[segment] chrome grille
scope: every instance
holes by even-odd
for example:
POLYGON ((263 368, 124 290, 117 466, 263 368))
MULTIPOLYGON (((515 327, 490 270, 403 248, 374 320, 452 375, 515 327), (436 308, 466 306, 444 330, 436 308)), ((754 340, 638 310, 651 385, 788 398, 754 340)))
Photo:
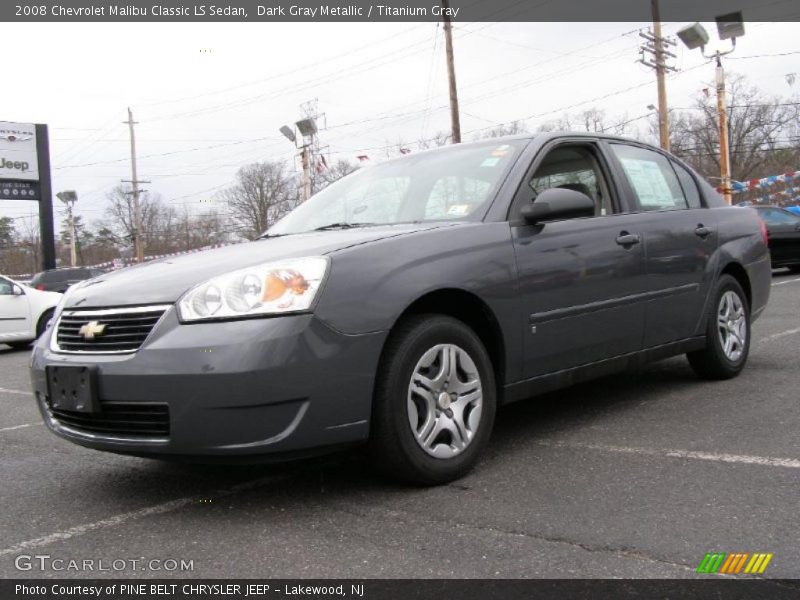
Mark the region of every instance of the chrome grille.
POLYGON ((86 413, 56 409, 48 404, 49 410, 53 419, 62 425, 81 432, 104 435, 123 435, 127 437, 168 437, 170 432, 169 413, 168 404, 142 403, 101 402, 101 413, 86 413))
POLYGON ((54 350, 63 352, 84 353, 117 353, 134 352, 140 347, 169 307, 161 306, 128 307, 115 309, 68 309, 63 311, 58 320, 54 337, 54 350), (84 333, 80 332, 85 325, 84 333))

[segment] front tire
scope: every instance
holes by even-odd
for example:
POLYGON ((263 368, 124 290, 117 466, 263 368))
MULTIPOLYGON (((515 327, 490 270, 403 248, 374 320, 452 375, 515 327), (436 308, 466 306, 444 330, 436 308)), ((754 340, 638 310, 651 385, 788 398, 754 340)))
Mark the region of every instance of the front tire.
POLYGON ((52 318, 54 314, 54 309, 49 309, 42 314, 37 324, 36 333, 36 340, 46 331, 48 324, 52 318))
POLYGON ((4 342, 13 349, 18 350, 24 350, 29 349, 32 343, 31 341, 24 341, 20 342, 4 342))
POLYGON ((738 281, 730 275, 724 274, 719 279, 707 317, 706 338, 706 345, 704 349, 687 354, 690 365, 700 377, 712 380, 721 380, 733 378, 741 372, 745 365, 748 357, 750 344, 750 311, 744 291, 738 281))
POLYGON ((461 321, 442 315, 421 315, 407 319, 392 332, 380 364, 375 393, 368 451, 373 465, 393 476, 415 484, 431 485, 442 484, 460 478, 473 468, 489 439, 496 411, 496 393, 494 373, 489 356, 477 335, 461 321))

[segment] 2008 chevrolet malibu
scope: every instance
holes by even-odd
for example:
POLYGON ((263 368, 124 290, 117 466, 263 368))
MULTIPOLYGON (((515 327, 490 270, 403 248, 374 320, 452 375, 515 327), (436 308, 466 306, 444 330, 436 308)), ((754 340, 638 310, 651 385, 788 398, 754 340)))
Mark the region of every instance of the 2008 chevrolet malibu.
POLYGON ((196 457, 219 460, 288 457, 365 442, 372 461, 400 478, 428 484, 446 482, 467 473, 488 443, 497 406, 654 360, 685 353, 699 377, 719 379, 737 376, 748 359, 751 323, 767 306, 771 272, 763 225, 753 210, 727 207, 721 197, 685 164, 658 149, 626 139, 587 134, 548 134, 464 144, 407 156, 360 170, 327 188, 283 218, 256 241, 158 261, 103 275, 70 289, 57 310, 51 328, 39 339, 32 357, 32 384, 46 426, 64 439, 99 450, 161 458, 196 457))

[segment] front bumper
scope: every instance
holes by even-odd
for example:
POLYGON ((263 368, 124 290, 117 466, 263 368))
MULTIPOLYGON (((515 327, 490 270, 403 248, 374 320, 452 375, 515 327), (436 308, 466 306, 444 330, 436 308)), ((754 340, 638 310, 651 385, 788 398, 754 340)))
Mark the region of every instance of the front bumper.
POLYGON ((102 450, 141 455, 206 456, 237 456, 290 453, 363 440, 367 437, 374 379, 385 333, 346 336, 309 314, 227 322, 180 324, 174 308, 169 310, 136 353, 121 355, 85 355, 54 352, 49 347, 52 328, 37 342, 32 356, 31 369, 33 391, 46 425, 56 434, 75 443, 102 450), (85 427, 59 417, 50 407, 46 374, 47 366, 93 365, 96 370, 97 393, 101 408, 139 409, 143 404, 168 408, 168 433, 158 435, 85 427))

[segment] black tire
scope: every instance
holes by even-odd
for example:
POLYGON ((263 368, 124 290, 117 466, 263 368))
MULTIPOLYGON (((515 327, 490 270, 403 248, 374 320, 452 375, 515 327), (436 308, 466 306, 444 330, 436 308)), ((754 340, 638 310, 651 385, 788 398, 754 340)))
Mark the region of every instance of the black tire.
MULTIPOLYGON (((411 317, 400 323, 390 335, 380 363, 376 384, 368 448, 369 457, 374 466, 391 476, 414 484, 431 485, 443 484, 460 478, 473 468, 489 439, 494 422, 496 407, 496 394, 495 379, 491 361, 482 343, 473 330, 459 320, 443 315, 430 314, 411 317), (417 440, 410 424, 409 407, 409 393, 412 377, 422 357, 442 344, 453 345, 466 353, 476 369, 482 394, 481 408, 472 437, 459 454, 448 458, 438 458, 426 452, 417 440)), ((436 403, 437 414, 440 406, 436 403)))
POLYGON ((54 309, 49 309, 42 314, 37 324, 36 333, 36 339, 38 339, 45 331, 49 322, 52 318, 54 313, 54 309))
POLYGON ((31 341, 24 341, 20 342, 5 342, 7 345, 16 350, 22 350, 29 349, 32 343, 31 341))
POLYGON ((750 310, 745 293, 737 280, 732 276, 724 274, 718 280, 707 314, 706 337, 706 345, 704 349, 686 354, 689 362, 694 371, 702 378, 712 380, 721 380, 733 378, 739 374, 746 364, 749 353, 751 334, 750 310), (733 359, 726 355, 718 325, 718 315, 720 311, 723 296, 730 292, 734 293, 740 301, 744 311, 744 325, 745 337, 741 353, 737 358, 733 359))

